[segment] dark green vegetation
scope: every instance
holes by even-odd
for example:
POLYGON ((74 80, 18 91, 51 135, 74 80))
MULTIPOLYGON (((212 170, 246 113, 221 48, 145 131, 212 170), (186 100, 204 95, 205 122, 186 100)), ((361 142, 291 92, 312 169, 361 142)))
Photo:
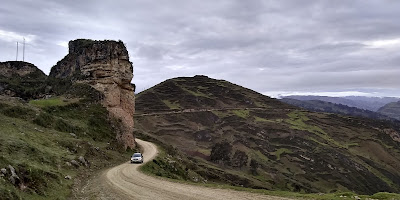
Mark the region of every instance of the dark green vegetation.
MULTIPOLYGON (((361 109, 354 107, 350 107, 345 105, 332 103, 324 101, 314 100, 300 100, 287 98, 280 99, 280 101, 311 111, 318 112, 334 113, 344 115, 345 115, 368 118, 380 120, 386 120, 393 121, 396 119, 389 116, 372 111, 368 110, 361 109)), ((396 112, 399 113, 400 110, 396 112)))
POLYGON ((159 145, 173 150, 164 151, 159 158, 149 164, 144 170, 165 177, 195 182, 223 184, 248 188, 276 190, 291 192, 310 193, 320 192, 329 193, 354 191, 359 194, 371 194, 383 191, 390 192, 400 192, 400 152, 399 133, 400 129, 397 125, 374 120, 305 111, 231 83, 202 76, 196 76, 192 78, 177 78, 166 81, 137 95, 135 124, 138 137, 150 138, 159 145))
POLYGON ((10 61, 8 62, 0 62, 0 94, 5 94, 19 97, 24 99, 35 98, 39 97, 46 92, 46 75, 34 65, 29 63, 18 61, 10 61))
MULTIPOLYGON (((69 98, 80 97, 94 101, 100 100, 102 96, 98 91, 85 84, 73 84, 72 79, 78 79, 79 72, 77 70, 76 76, 61 79, 49 76, 48 77, 34 65, 30 63, 18 61, 9 61, 7 62, 0 62, 0 95, 18 97, 25 100, 31 100, 32 105, 36 103, 33 99, 41 99, 50 96, 57 96, 64 95, 69 98)), ((52 98, 45 101, 38 102, 43 104, 43 106, 54 105, 59 105, 63 104, 62 99, 56 98, 52 98)))
POLYGON ((0 101, 0 168, 5 168, 8 172, 0 178, 0 199, 64 199, 71 195, 73 183, 84 182, 84 174, 120 163, 132 154, 120 148, 115 139, 115 133, 109 120, 107 110, 95 101, 83 98, 69 100, 64 97, 58 98, 39 100, 29 103, 9 97, 0 101), (8 178, 12 175, 8 165, 14 167, 18 177, 13 182, 8 178), (82 155, 89 164, 88 167, 78 159, 82 155), (78 165, 74 165, 72 160, 77 161, 78 165))
POLYGON ((390 117, 395 119, 400 120, 400 100, 399 102, 395 102, 387 104, 379 109, 378 112, 379 113, 390 117))

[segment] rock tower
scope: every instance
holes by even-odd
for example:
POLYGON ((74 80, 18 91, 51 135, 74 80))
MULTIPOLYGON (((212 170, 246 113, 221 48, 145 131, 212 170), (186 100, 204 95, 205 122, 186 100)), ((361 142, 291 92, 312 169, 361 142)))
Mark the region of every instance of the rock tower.
POLYGON ((69 79, 74 83, 83 83, 88 84, 105 95, 100 104, 106 107, 112 117, 120 121, 116 139, 123 144, 125 148, 131 148, 135 147, 135 142, 133 132, 134 123, 133 116, 135 109, 135 101, 134 92, 135 88, 131 81, 133 77, 133 67, 130 61, 127 49, 122 41, 96 41, 83 39, 80 39, 69 42, 69 54, 60 61, 52 68, 49 76, 62 79, 69 79))

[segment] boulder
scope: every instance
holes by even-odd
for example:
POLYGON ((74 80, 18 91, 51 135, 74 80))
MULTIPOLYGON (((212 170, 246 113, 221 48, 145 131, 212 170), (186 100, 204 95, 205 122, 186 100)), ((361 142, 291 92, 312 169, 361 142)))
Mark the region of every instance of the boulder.
POLYGON ((13 166, 9 165, 8 165, 11 175, 9 178, 10 182, 14 185, 15 185, 19 184, 20 180, 20 179, 16 173, 16 172, 13 166))
POLYGON ((78 159, 80 162, 82 164, 87 167, 88 167, 89 164, 87 160, 82 156, 81 155, 78 159))
POLYGON ((70 167, 71 166, 73 165, 69 162, 65 162, 66 165, 70 167))
POLYGON ((72 165, 73 166, 77 168, 79 168, 80 164, 75 160, 71 160, 70 162, 72 165))
POLYGON ((8 167, 10 171, 11 175, 16 176, 16 172, 14 167, 10 165, 8 165, 8 167))

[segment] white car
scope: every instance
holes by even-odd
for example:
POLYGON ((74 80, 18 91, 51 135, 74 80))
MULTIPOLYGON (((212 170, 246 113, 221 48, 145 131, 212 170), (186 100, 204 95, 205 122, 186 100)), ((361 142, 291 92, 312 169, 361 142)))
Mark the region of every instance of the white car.
POLYGON ((131 163, 143 163, 143 155, 140 153, 134 153, 131 158, 131 163))

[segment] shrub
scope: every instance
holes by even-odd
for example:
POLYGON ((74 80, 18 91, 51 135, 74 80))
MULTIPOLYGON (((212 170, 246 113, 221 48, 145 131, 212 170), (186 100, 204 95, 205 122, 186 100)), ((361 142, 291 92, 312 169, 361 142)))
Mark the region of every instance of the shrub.
POLYGON ((21 197, 16 193, 17 192, 13 190, 9 190, 4 188, 0 188, 0 197, 6 199, 21 199, 21 197))
POLYGON ((238 150, 237 150, 234 155, 232 159, 232 166, 235 167, 242 168, 240 167, 246 166, 248 161, 248 157, 246 153, 242 151, 238 150))
POLYGON ((22 164, 17 167, 18 169, 18 173, 20 177, 22 182, 28 187, 28 189, 40 195, 45 195, 46 191, 49 186, 49 180, 57 180, 58 183, 60 179, 60 177, 56 173, 47 171, 43 169, 30 166, 26 165, 27 164, 22 164))
POLYGON ((52 126, 54 122, 54 117, 51 115, 47 113, 41 113, 32 121, 36 124, 43 127, 48 127, 46 128, 52 127, 52 126))
POLYGON ((9 105, 8 104, 2 103, 0 101, 0 109, 3 109, 9 107, 9 105))
POLYGON ((28 108, 17 106, 12 106, 12 107, 2 110, 2 113, 7 116, 15 118, 25 119, 29 119, 34 117, 36 113, 34 110, 28 108))
POLYGON ((250 170, 253 175, 258 175, 258 174, 257 170, 259 166, 259 164, 256 160, 252 159, 251 158, 250 166, 250 170))
POLYGON ((225 141, 224 142, 215 144, 212 149, 210 156, 210 160, 214 162, 218 162, 223 164, 230 165, 230 158, 231 154, 232 146, 231 144, 225 141))
POLYGON ((95 140, 102 141, 100 140, 112 138, 114 134, 110 123, 104 115, 94 115, 89 118, 88 123, 89 131, 89 135, 95 140))
POLYGON ((75 126, 71 125, 65 121, 61 119, 57 119, 55 125, 55 129, 62 132, 73 133, 80 132, 80 128, 75 126))
POLYGON ((66 93, 67 94, 72 96, 73 97, 83 98, 85 102, 96 102, 102 99, 104 96, 103 94, 87 84, 73 84, 66 93))

